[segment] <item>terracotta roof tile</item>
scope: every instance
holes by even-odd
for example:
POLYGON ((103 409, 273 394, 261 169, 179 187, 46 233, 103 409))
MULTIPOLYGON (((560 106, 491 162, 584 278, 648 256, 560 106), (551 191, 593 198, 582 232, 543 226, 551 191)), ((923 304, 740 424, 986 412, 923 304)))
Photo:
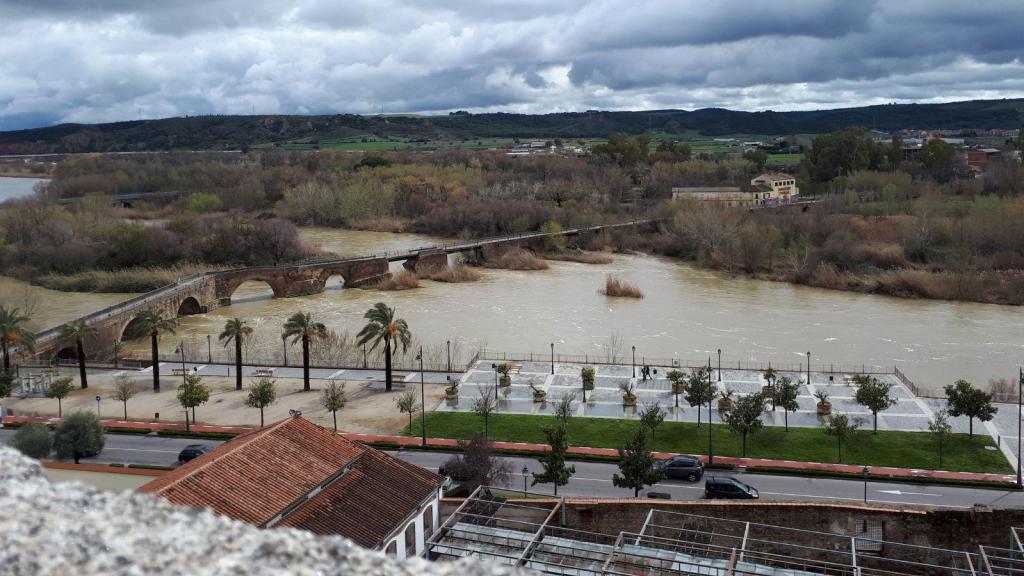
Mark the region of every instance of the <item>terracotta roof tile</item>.
POLYGON ((436 474, 373 449, 367 449, 351 466, 350 470, 276 525, 303 529, 319 534, 341 534, 365 547, 377 548, 383 545, 385 539, 411 514, 417 511, 420 504, 436 493, 443 479, 436 474))
POLYGON ((345 439, 302 418, 289 418, 265 428, 242 435, 197 458, 175 470, 141 487, 139 491, 158 495, 175 504, 197 507, 208 507, 220 514, 256 525, 262 525, 368 449, 345 439))

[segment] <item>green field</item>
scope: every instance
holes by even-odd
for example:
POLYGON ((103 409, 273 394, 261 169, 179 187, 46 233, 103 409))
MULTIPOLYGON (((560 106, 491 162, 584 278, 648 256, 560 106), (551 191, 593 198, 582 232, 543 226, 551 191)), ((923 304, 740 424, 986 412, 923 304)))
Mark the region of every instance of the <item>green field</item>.
MULTIPOLYGON (((860 465, 928 469, 939 469, 937 447, 927 433, 881 431, 875 434, 869 430, 858 430, 843 446, 843 462, 860 465)), ((818 428, 792 428, 787 432, 783 428, 767 427, 747 438, 747 457, 828 463, 837 461, 837 442, 818 428)), ((993 445, 991 438, 981 435, 970 438, 964 434, 954 434, 946 442, 941 470, 955 471, 1012 473, 1007 461, 999 451, 984 448, 993 445)), ((597 418, 573 418, 569 425, 570 445, 603 448, 619 448, 639 425, 636 420, 597 418)), ((542 428, 553 423, 553 417, 513 414, 496 414, 490 420, 490 440, 545 443, 542 428)), ((694 424, 672 422, 659 427, 656 434, 656 450, 668 452, 706 454, 708 447, 708 429, 706 423, 699 428, 694 424)), ((483 419, 472 413, 460 412, 432 412, 427 415, 427 432, 431 437, 464 439, 483 429, 483 419)), ((713 432, 714 455, 741 457, 741 438, 723 425, 715 424, 713 432)), ((420 432, 418 417, 413 423, 412 430, 420 432)))

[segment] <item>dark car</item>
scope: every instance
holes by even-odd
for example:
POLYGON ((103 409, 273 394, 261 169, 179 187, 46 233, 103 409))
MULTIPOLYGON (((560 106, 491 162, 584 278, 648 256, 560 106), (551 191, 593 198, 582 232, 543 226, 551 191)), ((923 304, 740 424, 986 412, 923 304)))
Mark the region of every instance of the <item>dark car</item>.
POLYGON ((682 479, 691 482, 696 482, 704 475, 704 467, 700 459, 694 456, 684 456, 675 456, 669 459, 656 462, 655 467, 657 470, 665 472, 666 478, 671 479, 682 479))
POLYGON ((727 499, 759 499, 759 492, 753 487, 746 484, 732 477, 724 476, 712 476, 705 479, 705 498, 712 499, 718 498, 727 499))
POLYGON ((186 446, 179 454, 178 463, 183 464, 196 458, 208 452, 212 449, 211 446, 196 444, 186 446))

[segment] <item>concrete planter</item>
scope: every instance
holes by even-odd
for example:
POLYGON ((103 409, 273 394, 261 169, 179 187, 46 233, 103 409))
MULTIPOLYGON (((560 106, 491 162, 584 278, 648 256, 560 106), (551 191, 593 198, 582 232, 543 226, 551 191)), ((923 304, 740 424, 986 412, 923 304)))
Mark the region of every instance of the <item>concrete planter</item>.
POLYGON ((594 388, 594 381, 592 380, 589 381, 585 380, 583 382, 583 389, 589 391, 593 390, 594 388))
POLYGON ((445 399, 450 400, 457 400, 459 396, 458 388, 445 388, 445 399))
POLYGON ((623 395, 622 400, 623 398, 623 405, 627 407, 636 407, 637 397, 634 395, 623 395))
POLYGON ((500 387, 509 387, 511 384, 511 377, 507 375, 503 375, 499 377, 499 383, 500 387))
POLYGON ((731 410, 732 404, 732 400, 728 398, 720 398, 718 401, 718 408, 719 412, 726 412, 731 410))
POLYGON ((817 414, 820 415, 830 415, 832 407, 831 403, 827 402, 819 402, 816 404, 817 414))
POLYGON ((533 401, 537 403, 544 402, 546 399, 546 392, 542 390, 533 390, 533 401))

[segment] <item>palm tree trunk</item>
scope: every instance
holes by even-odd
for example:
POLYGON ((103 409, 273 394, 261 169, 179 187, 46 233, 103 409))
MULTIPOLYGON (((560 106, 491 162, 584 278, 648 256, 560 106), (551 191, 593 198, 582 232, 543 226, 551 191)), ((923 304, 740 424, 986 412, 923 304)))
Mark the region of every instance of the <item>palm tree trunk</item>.
POLYGON ((304 391, 310 391, 309 359, 309 340, 308 336, 304 334, 302 337, 303 365, 304 391))
POLYGON ((10 372, 10 362, 8 344, 5 338, 2 341, 3 366, 5 372, 10 372))
POLYGON ((83 344, 81 338, 76 338, 76 345, 80 375, 81 389, 88 389, 85 358, 83 344))
POLYGON ((242 390, 242 350, 241 335, 236 335, 235 340, 235 348, 236 382, 236 390, 242 390))
POLYGON ((390 339, 385 336, 385 343, 384 347, 385 361, 386 383, 386 391, 388 392, 392 391, 392 374, 391 351, 390 339))
POLYGON ((159 367, 158 344, 158 335, 156 331, 152 331, 151 334, 151 350, 152 360, 153 382, 153 391, 158 393, 160 390, 159 367))

